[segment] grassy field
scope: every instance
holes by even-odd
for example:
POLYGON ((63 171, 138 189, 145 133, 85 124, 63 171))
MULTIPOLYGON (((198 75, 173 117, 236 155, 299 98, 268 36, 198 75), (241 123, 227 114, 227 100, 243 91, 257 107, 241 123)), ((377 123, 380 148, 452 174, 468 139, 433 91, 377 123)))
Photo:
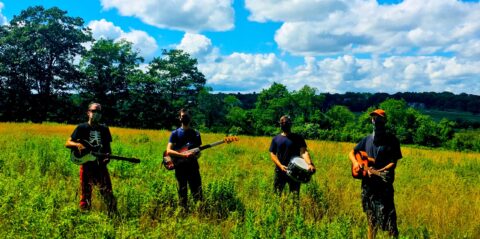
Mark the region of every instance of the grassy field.
MULTIPOLYGON (((100 196, 95 189, 92 211, 85 213, 78 210, 79 192, 78 166, 69 162, 69 151, 63 146, 75 126, 51 124, 24 124, 0 123, 0 238, 366 238, 366 219, 361 209, 360 198, 360 181, 352 179, 347 154, 354 145, 350 143, 339 143, 320 141, 307 141, 318 170, 310 183, 302 185, 299 202, 290 196, 279 197, 272 194, 273 164, 267 155, 271 138, 240 136, 240 142, 220 146, 204 151, 200 161, 205 200, 193 206, 193 211, 185 215, 177 207, 176 183, 173 172, 165 170, 161 165, 161 155, 167 143, 169 132, 161 131, 112 128, 113 142, 112 146, 114 154, 141 158, 142 162, 136 165, 114 161, 109 164, 115 194, 118 200, 120 216, 111 220, 107 215, 100 196)), ((402 147, 404 157, 398 164, 395 184, 398 221, 401 238, 477 238, 480 233, 480 154, 410 148, 402 147)), ((203 143, 216 141, 224 137, 216 134, 202 134, 203 143)))
POLYGON ((425 110, 421 110, 422 114, 430 115, 434 120, 438 122, 439 121, 443 118, 447 118, 448 120, 455 121, 461 120, 471 122, 480 122, 480 117, 477 115, 475 115, 470 112, 450 111, 430 110, 425 110))

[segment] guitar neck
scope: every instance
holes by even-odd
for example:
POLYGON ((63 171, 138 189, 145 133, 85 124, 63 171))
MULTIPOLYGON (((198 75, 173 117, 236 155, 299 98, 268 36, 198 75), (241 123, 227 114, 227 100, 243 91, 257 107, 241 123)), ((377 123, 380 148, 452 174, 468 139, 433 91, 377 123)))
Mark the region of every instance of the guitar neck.
POLYGON ((386 172, 381 172, 377 170, 370 167, 367 167, 367 171, 371 172, 370 173, 375 175, 381 178, 384 182, 388 182, 386 175, 386 172))
POLYGON ((108 157, 109 159, 122 160, 135 163, 139 163, 140 161, 139 159, 133 158, 124 157, 112 155, 107 154, 103 153, 98 153, 92 152, 93 155, 99 157, 108 157))
POLYGON ((206 149, 222 144, 226 141, 223 140, 221 140, 219 141, 205 145, 198 147, 198 151, 199 149, 200 151, 206 149))

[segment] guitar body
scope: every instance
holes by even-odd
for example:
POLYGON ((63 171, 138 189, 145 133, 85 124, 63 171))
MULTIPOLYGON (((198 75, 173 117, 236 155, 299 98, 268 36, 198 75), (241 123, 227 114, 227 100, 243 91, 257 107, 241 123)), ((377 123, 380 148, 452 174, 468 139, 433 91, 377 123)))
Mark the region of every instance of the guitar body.
MULTIPOLYGON (((171 156, 167 154, 167 151, 164 151, 163 154, 163 164, 167 170, 171 170, 175 169, 175 165, 179 163, 182 163, 190 159, 188 159, 180 157, 171 156)), ((189 146, 185 146, 178 150, 175 150, 180 153, 185 154, 189 152, 196 153, 200 152, 200 150, 201 149, 197 148, 190 149, 189 146)), ((195 157, 198 158, 198 155, 195 157)))
POLYGON ((79 165, 81 165, 91 161, 95 161, 97 158, 106 158, 127 161, 133 163, 139 163, 140 161, 139 159, 135 158, 129 158, 111 155, 110 154, 100 153, 100 147, 94 147, 89 143, 87 141, 81 140, 79 142, 87 148, 85 149, 80 152, 79 152, 77 148, 71 148, 71 152, 70 159, 72 163, 79 165))
POLYGON ((388 171, 383 171, 381 172, 369 166, 370 162, 374 163, 376 159, 372 158, 369 158, 366 152, 364 151, 360 151, 356 153, 355 152, 355 157, 359 165, 360 166, 358 170, 354 170, 353 165, 352 166, 352 174, 353 178, 360 179, 364 178, 369 177, 369 173, 378 177, 384 181, 382 182, 388 183, 392 182, 391 179, 388 174, 388 171))
POLYGON ((361 179, 364 177, 368 176, 367 170, 364 170, 368 168, 368 164, 369 162, 367 153, 364 151, 360 151, 356 153, 355 152, 355 157, 360 166, 360 167, 357 171, 355 170, 354 169, 352 164, 352 176, 357 179, 361 179))
POLYGON ((100 151, 99 147, 93 147, 91 144, 84 140, 80 140, 79 143, 80 143, 86 147, 86 149, 84 149, 80 153, 76 147, 72 148, 71 147, 71 152, 70 159, 74 164, 81 165, 90 161, 94 161, 98 158, 91 153, 93 152, 100 151))
MULTIPOLYGON (((175 150, 178 152, 184 154, 191 153, 195 154, 194 158, 198 158, 199 154, 202 150, 216 146, 225 143, 229 143, 240 140, 237 138, 239 137, 231 136, 229 137, 225 137, 223 140, 219 141, 209 144, 194 148, 193 148, 189 145, 184 146, 178 150, 175 150)), ((171 170, 175 169, 175 165, 178 163, 184 162, 189 160, 189 158, 177 157, 172 156, 168 155, 167 151, 163 151, 163 158, 162 163, 165 167, 167 170, 171 170)))

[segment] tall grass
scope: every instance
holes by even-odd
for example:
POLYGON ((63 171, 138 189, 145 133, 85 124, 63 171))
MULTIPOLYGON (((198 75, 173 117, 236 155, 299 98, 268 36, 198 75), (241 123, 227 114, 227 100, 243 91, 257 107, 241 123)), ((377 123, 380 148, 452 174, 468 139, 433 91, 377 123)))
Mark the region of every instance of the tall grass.
MULTIPOLYGON (((360 201, 360 181, 352 179, 347 155, 354 144, 319 141, 306 141, 317 167, 317 172, 310 183, 302 185, 299 199, 287 194, 280 196, 273 194, 273 164, 267 155, 271 138, 241 136, 238 142, 209 149, 203 152, 200 162, 205 201, 199 203, 189 202, 192 209, 189 213, 182 212, 177 205, 176 183, 173 172, 164 170, 160 163, 170 133, 166 131, 139 130, 115 128, 111 129, 114 140, 112 147, 115 154, 140 158, 142 162, 136 165, 126 162, 114 161, 109 164, 115 197, 117 197, 120 216, 112 219, 108 217, 100 196, 95 189, 92 211, 85 213, 78 210, 79 192, 78 166, 69 162, 69 152, 63 146, 75 126, 52 124, 47 125, 0 123, 0 238, 366 238, 366 219, 362 211, 360 201)), ((401 147, 404 157, 398 164, 395 185, 395 196, 400 234, 402 238, 476 238, 480 233, 478 218, 480 214, 480 154, 401 147)), ((202 134, 202 140, 206 143, 216 141, 224 136, 216 134, 202 134)), ((387 236, 380 233, 380 238, 387 236)))

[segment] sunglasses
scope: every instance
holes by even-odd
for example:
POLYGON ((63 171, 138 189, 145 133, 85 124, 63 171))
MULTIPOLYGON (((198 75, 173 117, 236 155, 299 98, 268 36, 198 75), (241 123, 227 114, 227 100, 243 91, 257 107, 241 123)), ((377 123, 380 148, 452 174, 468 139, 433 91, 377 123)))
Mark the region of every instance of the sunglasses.
POLYGON ((92 109, 94 110, 89 110, 89 112, 96 113, 100 113, 103 111, 96 109, 92 109))

